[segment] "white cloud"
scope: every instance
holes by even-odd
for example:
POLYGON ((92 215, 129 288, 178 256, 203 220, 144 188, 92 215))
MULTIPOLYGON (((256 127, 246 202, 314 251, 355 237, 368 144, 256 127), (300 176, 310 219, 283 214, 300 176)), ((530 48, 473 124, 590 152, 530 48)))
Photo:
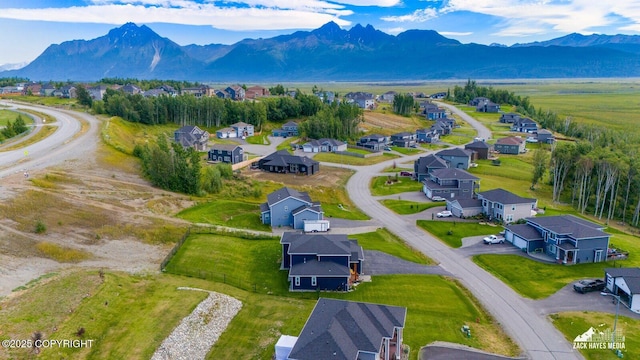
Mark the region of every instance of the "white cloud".
POLYGON ((565 0, 561 1, 549 0, 449 0, 441 10, 444 13, 450 12, 465 11, 495 16, 503 18, 502 30, 498 31, 495 35, 504 36, 513 36, 539 34, 551 30, 568 33, 572 32, 591 33, 596 28, 614 25, 614 17, 623 17, 635 24, 640 24, 640 3, 631 1, 607 0, 565 0))
POLYGON ((356 6, 366 6, 387 7, 391 7, 396 5, 400 3, 400 0, 339 0, 336 2, 343 4, 351 5, 356 6))
POLYGON ((441 35, 446 36, 468 36, 473 35, 473 32, 451 32, 443 31, 438 33, 441 35))
POLYGON ((411 14, 399 16, 392 16, 382 17, 381 20, 391 22, 425 22, 438 16, 437 10, 432 8, 427 8, 425 9, 419 9, 415 11, 411 14))
POLYGON ((395 28, 390 28, 382 29, 380 30, 388 34, 395 35, 396 35, 403 32, 407 30, 406 28, 400 27, 393 27, 395 28))
POLYGON ((295 8, 253 7, 219 7, 212 4, 197 4, 191 1, 167 0, 136 0, 124 5, 122 1, 108 0, 96 0, 96 5, 61 8, 22 9, 16 8, 7 8, 0 10, 0 18, 75 23, 100 23, 120 25, 127 22, 150 23, 167 23, 193 25, 209 25, 219 29, 235 31, 270 30, 316 28, 330 21, 334 21, 341 26, 348 26, 352 23, 339 17, 353 14, 351 10, 341 10, 341 6, 329 5, 325 8, 321 7, 325 3, 318 1, 290 1, 296 4, 295 8))

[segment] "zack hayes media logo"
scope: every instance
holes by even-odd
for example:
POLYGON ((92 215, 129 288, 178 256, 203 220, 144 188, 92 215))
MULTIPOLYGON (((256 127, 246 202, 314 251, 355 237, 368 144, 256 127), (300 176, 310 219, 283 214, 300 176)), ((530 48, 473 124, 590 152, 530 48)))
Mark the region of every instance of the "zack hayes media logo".
POLYGON ((622 333, 622 329, 617 329, 614 335, 612 329, 608 329, 601 331, 591 326, 587 331, 575 338, 573 344, 573 349, 584 349, 621 350, 625 350, 625 337, 622 333))

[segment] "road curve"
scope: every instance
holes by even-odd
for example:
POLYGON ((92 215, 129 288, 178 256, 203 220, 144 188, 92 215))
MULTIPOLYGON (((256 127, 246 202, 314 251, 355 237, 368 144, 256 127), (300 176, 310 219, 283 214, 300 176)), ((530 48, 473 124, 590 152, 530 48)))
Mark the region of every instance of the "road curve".
MULTIPOLYGON (((412 223, 404 219, 382 205, 371 196, 369 186, 371 179, 391 164, 393 160, 374 165, 358 167, 349 167, 357 170, 346 185, 347 192, 354 203, 373 219, 377 220, 412 246, 439 262, 442 267, 459 279, 494 317, 521 348, 527 357, 536 360, 564 360, 583 359, 583 357, 548 320, 545 316, 541 315, 525 300, 508 286, 478 266, 469 259, 458 253, 412 223)), ((478 132, 478 137, 490 138, 491 132, 474 119, 452 106, 444 105, 470 123, 478 132)), ((411 160, 426 155, 422 154, 402 158, 403 161, 411 160)))
POLYGON ((10 109, 28 109, 47 114, 57 119, 55 124, 58 128, 53 134, 36 143, 30 144, 16 150, 0 151, 0 178, 19 172, 45 168, 66 161, 85 156, 89 151, 94 149, 99 129, 99 120, 89 114, 23 103, 16 103, 12 101, 0 101, 0 104, 6 106, 10 109), (82 133, 82 124, 79 119, 85 120, 89 126, 86 132, 82 133))

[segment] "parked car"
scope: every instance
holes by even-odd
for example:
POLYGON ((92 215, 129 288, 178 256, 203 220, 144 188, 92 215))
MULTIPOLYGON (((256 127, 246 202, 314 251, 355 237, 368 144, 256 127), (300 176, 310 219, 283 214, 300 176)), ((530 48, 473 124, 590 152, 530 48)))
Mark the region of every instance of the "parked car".
POLYGON ((413 173, 405 171, 401 171, 400 174, 400 176, 405 176, 409 177, 413 175, 411 174, 413 173))
POLYGON ((533 137, 527 137, 526 142, 532 143, 536 143, 538 142, 537 138, 533 137))
POLYGON ((483 242, 486 244, 499 244, 504 243, 505 239, 504 237, 495 235, 491 235, 483 238, 483 242))
POLYGON ((449 211, 446 210, 444 211, 439 212, 435 215, 439 218, 447 217, 451 217, 453 212, 449 211))
POLYGON ((603 291, 605 287, 605 282, 601 279, 588 279, 584 280, 580 280, 573 285, 574 290, 579 293, 585 293, 595 291, 603 291))
POLYGON ((446 199, 442 197, 438 196, 434 196, 430 199, 435 202, 439 202, 446 201, 446 199))
POLYGON ((389 147, 384 147, 384 150, 387 151, 391 151, 393 150, 389 147))

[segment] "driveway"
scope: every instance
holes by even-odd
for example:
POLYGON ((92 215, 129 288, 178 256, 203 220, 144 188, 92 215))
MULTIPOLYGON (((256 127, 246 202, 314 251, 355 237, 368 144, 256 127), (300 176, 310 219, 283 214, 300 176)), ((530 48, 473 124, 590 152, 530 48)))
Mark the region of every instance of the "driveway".
POLYGON ((423 265, 404 260, 399 258, 379 251, 369 250, 364 251, 365 260, 363 266, 363 270, 366 275, 377 275, 400 274, 429 274, 451 276, 451 274, 438 266, 423 265))
POLYGON ((467 237, 462 239, 462 247, 456 251, 466 257, 482 254, 512 254, 519 255, 523 252, 518 248, 507 242, 500 244, 485 244, 482 239, 487 235, 483 235, 479 236, 467 237))
MULTIPOLYGON (((445 342, 435 342, 420 349, 418 360, 498 360, 513 359, 524 360, 524 357, 508 357, 484 352, 464 345, 445 342)), ((473 325, 470 325, 473 337, 473 325)))

